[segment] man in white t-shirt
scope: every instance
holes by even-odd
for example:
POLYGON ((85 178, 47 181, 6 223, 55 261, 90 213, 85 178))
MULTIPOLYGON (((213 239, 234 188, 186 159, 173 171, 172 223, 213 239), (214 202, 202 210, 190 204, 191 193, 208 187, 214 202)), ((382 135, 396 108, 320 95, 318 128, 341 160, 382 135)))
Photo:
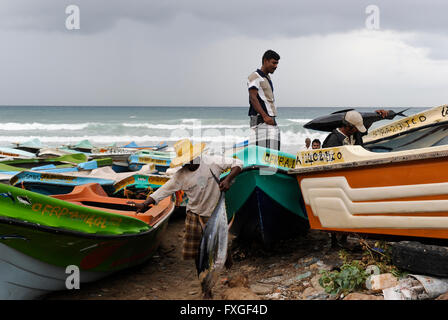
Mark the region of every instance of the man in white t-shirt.
POLYGON ((280 57, 276 52, 269 50, 264 53, 262 60, 262 67, 249 75, 247 83, 249 94, 249 102, 250 106, 249 110, 251 134, 249 139, 249 143, 273 149, 280 150, 280 132, 276 122, 277 110, 274 102, 273 85, 269 74, 274 73, 278 65, 280 57))

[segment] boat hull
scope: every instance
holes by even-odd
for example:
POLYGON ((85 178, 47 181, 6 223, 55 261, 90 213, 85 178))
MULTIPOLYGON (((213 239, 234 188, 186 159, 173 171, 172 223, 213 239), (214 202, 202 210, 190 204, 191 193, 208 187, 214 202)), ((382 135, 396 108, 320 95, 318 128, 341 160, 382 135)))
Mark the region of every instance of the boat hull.
POLYGON ((166 172, 166 170, 170 168, 171 158, 166 157, 162 157, 150 155, 131 155, 128 160, 129 166, 129 170, 133 171, 137 171, 142 169, 143 166, 149 164, 153 164, 155 165, 155 169, 159 172, 166 172))
POLYGON ((8 186, 1 186, 0 213, 0 299, 34 299, 50 291, 66 289, 65 281, 69 275, 65 273, 68 266, 75 266, 79 269, 80 283, 94 281, 113 273, 142 263, 152 256, 160 243, 174 207, 174 201, 170 198, 166 198, 146 212, 137 216, 132 212, 122 208, 127 199, 108 198, 98 185, 91 185, 88 191, 59 196, 70 200, 64 201, 8 186), (82 206, 77 204, 84 203, 85 195, 90 202, 82 206), (110 201, 111 209, 106 208, 110 201))
POLYGON ((244 169, 236 178, 230 189, 226 193, 226 204, 229 221, 234 217, 230 231, 241 239, 244 240, 256 239, 267 245, 271 244, 280 239, 290 237, 304 232, 308 227, 308 223, 306 214, 300 198, 300 191, 294 178, 282 172, 263 171, 267 168, 258 168, 244 169))
POLYGON ((372 234, 448 239, 448 173, 445 169, 446 165, 446 157, 442 156, 436 158, 416 159, 409 161, 384 162, 376 164, 371 163, 363 166, 343 167, 333 170, 324 170, 312 172, 300 172, 296 177, 302 193, 311 228, 322 230, 372 234))

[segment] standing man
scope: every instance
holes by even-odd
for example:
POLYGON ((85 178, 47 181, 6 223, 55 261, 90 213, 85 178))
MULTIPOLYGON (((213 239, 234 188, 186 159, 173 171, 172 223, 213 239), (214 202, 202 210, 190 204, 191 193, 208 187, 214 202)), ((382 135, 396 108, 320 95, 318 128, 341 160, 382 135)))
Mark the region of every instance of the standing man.
POLYGON ((274 102, 273 85, 269 74, 274 73, 278 65, 280 57, 276 52, 269 50, 263 54, 261 68, 249 75, 247 84, 249 92, 249 102, 250 106, 248 114, 250 118, 251 135, 249 140, 251 144, 255 144, 263 147, 280 150, 280 132, 276 122, 277 110, 274 102))

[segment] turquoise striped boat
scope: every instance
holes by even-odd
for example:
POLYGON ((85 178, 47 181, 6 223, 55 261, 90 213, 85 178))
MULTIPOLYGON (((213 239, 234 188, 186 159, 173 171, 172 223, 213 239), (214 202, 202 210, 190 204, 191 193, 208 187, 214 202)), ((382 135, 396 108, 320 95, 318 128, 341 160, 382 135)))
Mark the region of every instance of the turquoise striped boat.
MULTIPOLYGON (((226 193, 226 207, 229 220, 234 220, 230 231, 241 239, 250 240, 256 239, 266 245, 272 244, 280 239, 287 238, 305 232, 309 227, 307 215, 296 180, 286 173, 295 166, 296 159, 294 155, 253 145, 249 145, 233 154, 235 158, 242 160, 244 164, 242 172, 236 177, 231 187, 226 193)), ((228 172, 221 175, 221 179, 226 176, 228 172)))

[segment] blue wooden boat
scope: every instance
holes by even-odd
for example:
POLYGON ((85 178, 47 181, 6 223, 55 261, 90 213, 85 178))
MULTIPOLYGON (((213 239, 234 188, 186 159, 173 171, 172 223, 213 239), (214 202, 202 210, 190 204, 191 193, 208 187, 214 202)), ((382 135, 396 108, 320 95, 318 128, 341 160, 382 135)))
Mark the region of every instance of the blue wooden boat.
MULTIPOLYGON (((48 164, 39 165, 34 167, 28 168, 30 164, 29 162, 21 163, 26 165, 23 167, 12 166, 4 163, 0 163, 0 173, 4 175, 8 175, 11 177, 16 174, 20 172, 29 170, 33 171, 37 171, 47 173, 63 173, 83 171, 96 169, 102 167, 112 165, 112 161, 109 157, 104 159, 98 159, 85 162, 79 164, 75 166, 74 164, 58 164, 56 165, 52 163, 48 164)), ((20 165, 20 163, 17 164, 20 165)))
MULTIPOLYGON (((228 219, 233 221, 230 231, 240 239, 247 240, 257 240, 268 246, 280 239, 287 238, 305 232, 309 227, 306 212, 297 183, 287 172, 295 167, 296 157, 291 154, 257 146, 251 145, 233 154, 233 157, 240 159, 244 164, 242 172, 235 178, 234 182, 226 194, 226 204, 228 219)), ((223 173, 220 178, 224 177, 229 173, 223 173)))
POLYGON ((82 163, 78 164, 77 167, 80 170, 91 170, 106 166, 110 166, 113 165, 113 162, 111 158, 102 158, 100 159, 96 159, 92 160, 82 163))
POLYGON ((233 148, 237 148, 246 147, 249 145, 249 141, 248 140, 244 140, 244 141, 237 143, 233 145, 233 148))
POLYGON ((168 145, 167 143, 162 141, 155 145, 144 146, 140 146, 135 143, 135 141, 132 141, 132 142, 126 145, 121 147, 121 148, 140 149, 148 149, 157 150, 161 150, 167 147, 168 147, 168 145))
POLYGON ((63 194, 70 193, 77 186, 84 185, 90 183, 97 183, 101 185, 105 191, 109 194, 113 192, 113 185, 115 181, 112 179, 105 179, 93 177, 64 175, 65 174, 58 173, 27 171, 22 171, 13 176, 10 180, 11 185, 42 194, 47 195, 63 194))
POLYGON ((129 169, 132 171, 137 171, 141 169, 143 165, 150 164, 154 164, 157 171, 161 172, 165 172, 170 167, 171 161, 175 156, 175 152, 165 152, 144 150, 138 153, 131 155, 128 159, 129 169))

